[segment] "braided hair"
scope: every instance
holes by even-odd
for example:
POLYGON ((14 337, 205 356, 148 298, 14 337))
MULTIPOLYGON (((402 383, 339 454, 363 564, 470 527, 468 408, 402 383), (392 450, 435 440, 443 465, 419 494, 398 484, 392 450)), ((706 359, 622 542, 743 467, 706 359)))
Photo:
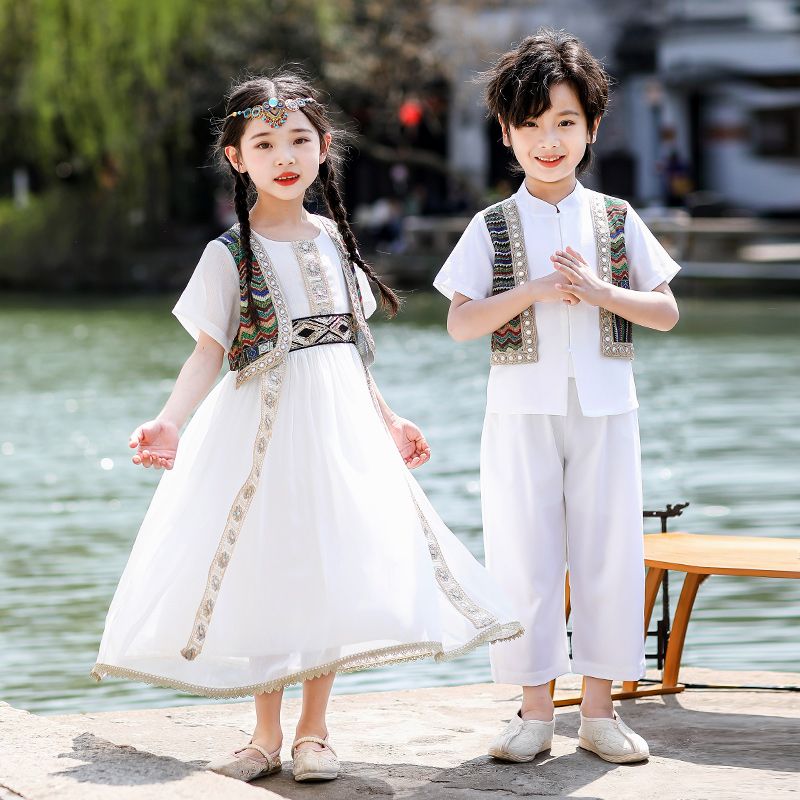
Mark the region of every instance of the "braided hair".
POLYGON ((401 305, 397 294, 383 282, 368 263, 364 261, 358 250, 356 240, 348 221, 345 207, 339 190, 336 183, 335 166, 326 159, 320 166, 320 175, 325 203, 339 230, 351 261, 360 267, 369 279, 377 285, 380 293, 382 307, 392 316, 396 315, 401 305))
MULTIPOLYGON (((333 133, 333 125, 314 88, 299 73, 283 72, 273 78, 256 77, 234 85, 226 98, 225 116, 217 133, 216 150, 221 165, 228 170, 233 180, 234 205, 239 224, 243 259, 240 265, 240 278, 245 280, 248 288, 247 311, 252 319, 253 307, 251 279, 253 255, 250 239, 251 232, 249 213, 251 195, 255 195, 255 187, 249 175, 233 166, 225 155, 225 148, 231 146, 238 150, 248 121, 242 115, 229 117, 231 113, 265 103, 269 97, 278 97, 285 100, 311 97, 318 101, 304 107, 300 113, 304 114, 317 131, 321 140, 327 133, 333 133)), ((318 184, 326 206, 336 225, 352 262, 362 269, 366 275, 379 289, 382 307, 393 317, 399 311, 400 301, 395 292, 384 283, 359 253, 356 240, 348 221, 345 207, 337 183, 337 168, 342 160, 341 146, 337 142, 343 132, 337 132, 319 169, 319 174, 312 188, 318 184)))
MULTIPOLYGON (((249 189, 251 182, 248 174, 237 171, 231 165, 231 169, 234 174, 234 204, 237 217, 240 227, 240 242, 244 259, 239 265, 240 273, 243 269, 245 274, 239 276, 245 278, 247 287, 251 286, 253 256, 250 238, 251 234, 249 212, 249 189)), ((252 318, 253 313, 252 294, 248 290, 247 301, 247 307, 248 315, 252 318)))

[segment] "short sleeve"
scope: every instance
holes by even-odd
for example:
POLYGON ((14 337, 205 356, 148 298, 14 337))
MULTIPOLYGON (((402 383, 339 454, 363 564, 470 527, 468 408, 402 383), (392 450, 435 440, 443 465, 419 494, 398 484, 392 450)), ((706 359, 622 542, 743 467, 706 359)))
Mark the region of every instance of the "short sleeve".
POLYGON ((368 318, 375 312, 377 305, 369 280, 364 272, 360 267, 356 267, 356 273, 363 302, 365 316, 368 318))
POLYGON ((223 243, 215 240, 207 245, 189 282, 173 309, 173 313, 193 338, 197 340, 201 331, 206 333, 228 351, 238 331, 240 310, 239 277, 231 254, 223 243))
POLYGON ((631 288, 638 291, 651 291, 664 282, 669 282, 676 275, 680 268, 648 228, 633 208, 629 204, 626 216, 625 229, 625 248, 629 271, 631 288))
POLYGON ((474 300, 487 298, 491 295, 494 257, 494 249, 483 216, 483 212, 479 212, 472 219, 433 282, 434 287, 449 299, 457 292, 474 300))

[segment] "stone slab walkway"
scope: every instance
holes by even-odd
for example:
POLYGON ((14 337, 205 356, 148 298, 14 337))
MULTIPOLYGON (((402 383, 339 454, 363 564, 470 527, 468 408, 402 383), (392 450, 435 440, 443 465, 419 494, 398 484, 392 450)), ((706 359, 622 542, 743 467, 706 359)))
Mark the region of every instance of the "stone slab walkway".
MULTIPOLYGON (((623 766, 611 765, 576 747, 577 707, 558 709, 554 747, 528 765, 502 765, 485 755, 486 744, 497 729, 517 711, 520 696, 513 686, 482 685, 338 696, 332 698, 329 719, 332 740, 343 763, 343 775, 331 784, 297 784, 292 780, 288 749, 300 701, 286 700, 284 718, 286 764, 281 774, 248 785, 204 771, 202 766, 214 755, 245 743, 255 720, 252 702, 42 717, 0 704, 0 800, 128 800, 278 798, 329 800, 407 800, 462 800, 537 797, 684 800, 797 797, 800 793, 800 693, 739 688, 724 690, 691 689, 677 695, 619 703, 620 715, 649 741, 652 756, 646 764, 623 766)), ((800 685, 800 674, 682 670, 683 681, 746 686, 800 685)))

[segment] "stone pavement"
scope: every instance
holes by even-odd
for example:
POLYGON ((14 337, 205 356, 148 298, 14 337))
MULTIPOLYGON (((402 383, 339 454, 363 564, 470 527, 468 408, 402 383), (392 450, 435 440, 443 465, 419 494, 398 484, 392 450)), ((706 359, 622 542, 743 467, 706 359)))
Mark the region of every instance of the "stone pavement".
MULTIPOLYGON (((284 717, 286 763, 281 774, 248 785, 204 771, 203 766, 212 756, 246 742, 254 722, 253 702, 41 717, 0 704, 0 800, 105 800, 195 798, 206 800, 293 798, 324 800, 381 800, 461 800, 536 797, 568 797, 648 800, 724 800, 800 796, 800 693, 739 688, 722 690, 689 689, 681 694, 619 703, 620 715, 649 741, 652 757, 640 765, 611 765, 576 747, 577 707, 558 709, 554 747, 528 765, 501 764, 484 755, 488 740, 517 710, 520 696, 513 686, 479 685, 338 696, 332 697, 329 720, 332 741, 343 763, 343 774, 336 782, 299 785, 292 780, 288 749, 300 701, 286 699, 284 717)), ((735 685, 800 685, 800 675, 763 672, 718 672, 685 668, 680 676, 687 682, 735 685)))

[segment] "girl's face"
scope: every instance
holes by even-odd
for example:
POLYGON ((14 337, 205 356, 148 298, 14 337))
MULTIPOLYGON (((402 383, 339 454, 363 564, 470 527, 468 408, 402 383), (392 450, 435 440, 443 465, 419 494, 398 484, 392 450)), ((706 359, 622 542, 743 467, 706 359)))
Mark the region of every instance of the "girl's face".
POLYGON ((302 111, 290 111, 284 125, 274 129, 261 119, 252 119, 246 125, 238 148, 231 146, 225 148, 225 154, 235 169, 248 173, 260 194, 266 194, 281 200, 288 201, 303 197, 305 192, 317 177, 320 164, 325 160, 332 136, 327 132, 322 138, 314 126, 302 111))
POLYGON ((509 126, 507 130, 501 119, 500 123, 503 128, 503 141, 506 146, 511 146, 518 161, 524 170, 529 184, 545 183, 551 186, 561 182, 570 184, 574 182, 576 168, 584 155, 587 144, 595 140, 599 119, 595 125, 593 131, 589 131, 586 117, 576 92, 569 83, 563 82, 552 87, 550 91, 551 107, 536 118, 527 118, 520 127, 509 126))

